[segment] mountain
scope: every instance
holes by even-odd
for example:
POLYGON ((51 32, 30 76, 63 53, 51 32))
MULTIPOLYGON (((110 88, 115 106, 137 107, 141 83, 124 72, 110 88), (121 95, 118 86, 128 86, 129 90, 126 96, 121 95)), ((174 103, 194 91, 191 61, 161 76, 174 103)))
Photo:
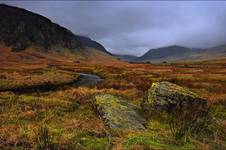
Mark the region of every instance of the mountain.
POLYGON ((152 49, 150 50, 142 56, 137 59, 138 60, 146 61, 151 60, 168 59, 170 57, 182 57, 186 56, 185 54, 190 52, 193 51, 189 48, 175 45, 176 46, 170 46, 156 49, 152 49))
POLYGON ((126 61, 132 61, 138 58, 137 56, 130 55, 126 55, 114 54, 115 57, 116 55, 116 57, 126 61))
POLYGON ((54 47, 59 47, 71 49, 75 49, 82 46, 81 44, 72 32, 61 26, 52 22, 52 21, 47 18, 42 16, 23 9, 2 4, 0 6, 0 40, 4 42, 7 46, 11 47, 13 51, 20 51, 25 49, 33 45, 43 47, 47 49, 50 49, 54 47))
POLYGON ((52 50, 57 52, 62 50, 66 48, 73 52, 79 49, 83 49, 85 52, 85 48, 91 47, 106 53, 110 54, 103 46, 95 41, 91 40, 90 38, 77 35, 74 34, 69 30, 53 22, 47 18, 38 14, 31 12, 21 8, 9 6, 8 5, 0 4, 0 39, 4 44, 12 49, 12 51, 21 51, 33 46, 41 47, 48 50, 52 50))
POLYGON ((76 35, 76 37, 78 40, 84 47, 89 48, 93 48, 109 54, 112 54, 108 52, 104 47, 105 46, 103 46, 99 43, 95 41, 94 42, 91 38, 79 35, 76 35))
POLYGON ((141 62, 149 61, 154 63, 157 62, 157 63, 164 62, 176 62, 195 61, 199 61, 212 59, 225 57, 226 55, 226 45, 219 46, 211 48, 206 49, 194 48, 190 48, 181 46, 173 45, 174 46, 169 46, 150 50, 140 57, 137 58, 132 61, 141 62))
POLYGON ((226 44, 224 45, 222 45, 214 47, 207 49, 205 50, 208 52, 214 54, 214 53, 217 54, 215 53, 220 54, 226 54, 226 44))

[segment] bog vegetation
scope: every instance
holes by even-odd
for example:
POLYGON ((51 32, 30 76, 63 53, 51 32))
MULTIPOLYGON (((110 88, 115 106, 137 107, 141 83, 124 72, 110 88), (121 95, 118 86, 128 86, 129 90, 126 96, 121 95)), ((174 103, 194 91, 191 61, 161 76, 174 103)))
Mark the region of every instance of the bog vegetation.
POLYGON ((79 63, 40 66, 40 68, 26 67, 18 69, 17 67, 0 67, 0 149, 64 149, 99 150, 112 149, 116 150, 127 149, 207 149, 226 149, 226 136, 225 132, 226 128, 226 61, 179 64, 116 64, 111 66, 79 63), (208 99, 209 114, 202 118, 198 118, 193 114, 177 112, 174 114, 158 113, 148 114, 141 112, 139 113, 148 120, 145 130, 124 130, 109 129, 100 118, 93 105, 94 95, 107 93, 123 97, 135 105, 139 105, 145 96, 146 92, 154 81, 169 81, 188 88, 197 93, 202 97, 208 99), (75 87, 65 84, 77 80, 79 72, 90 73, 98 75, 103 79, 96 86, 86 87, 75 87), (43 91, 40 88, 33 91, 26 90, 39 85, 51 85, 54 87, 43 91))

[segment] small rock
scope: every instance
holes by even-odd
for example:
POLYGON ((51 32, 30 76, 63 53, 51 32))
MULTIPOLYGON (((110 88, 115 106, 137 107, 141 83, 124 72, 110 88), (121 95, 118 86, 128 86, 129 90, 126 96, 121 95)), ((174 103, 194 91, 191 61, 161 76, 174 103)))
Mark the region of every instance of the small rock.
POLYGON ((206 110, 207 108, 207 100, 204 99, 200 97, 196 94, 189 90, 185 88, 169 82, 164 81, 162 82, 157 82, 153 83, 147 94, 147 98, 143 101, 141 105, 144 110, 148 111, 153 110, 157 110, 170 112, 176 110, 174 109, 178 108, 181 110, 194 110, 195 107, 195 110, 206 110))
POLYGON ((145 129, 144 125, 145 123, 145 119, 140 116, 137 111, 140 109, 136 106, 123 99, 113 95, 108 94, 104 94, 102 95, 97 95, 95 98, 96 102, 96 106, 97 110, 102 118, 105 122, 107 126, 113 129, 145 129))

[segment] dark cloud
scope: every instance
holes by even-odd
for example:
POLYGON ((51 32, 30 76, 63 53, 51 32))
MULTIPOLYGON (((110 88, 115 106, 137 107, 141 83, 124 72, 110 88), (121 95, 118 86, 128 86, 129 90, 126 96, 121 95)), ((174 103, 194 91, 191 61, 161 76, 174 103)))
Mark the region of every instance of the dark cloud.
POLYGON ((130 54, 141 55, 149 49, 169 45, 182 45, 192 47, 202 47, 202 48, 215 46, 221 44, 226 44, 226 34, 225 30, 226 16, 226 2, 220 1, 215 2, 209 1, 176 1, 172 2, 168 1, 162 1, 158 2, 152 1, 145 1, 141 2, 133 1, 126 1, 122 2, 112 1, 109 2, 105 1, 82 2, 76 1, 6 1, 5 3, 16 6, 22 7, 45 16, 58 23, 70 29, 75 33, 88 36, 103 44, 108 50, 114 53, 130 54))

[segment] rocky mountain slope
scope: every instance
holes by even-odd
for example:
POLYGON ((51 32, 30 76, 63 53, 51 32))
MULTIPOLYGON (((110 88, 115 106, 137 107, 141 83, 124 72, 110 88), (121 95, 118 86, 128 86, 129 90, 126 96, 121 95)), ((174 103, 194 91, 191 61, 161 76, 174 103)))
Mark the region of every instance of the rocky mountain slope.
POLYGON ((104 46, 97 42, 92 40, 91 38, 79 35, 76 35, 76 37, 83 46, 87 48, 93 48, 109 54, 110 54, 105 48, 104 46))
POLYGON ((67 29, 53 22, 47 18, 38 14, 28 11, 24 9, 10 6, 2 4, 0 4, 0 41, 4 43, 4 44, 12 49, 12 51, 21 51, 26 49, 31 46, 35 46, 50 50, 56 51, 60 51, 66 48, 73 52, 79 49, 83 49, 89 47, 94 48, 101 51, 109 54, 103 46, 95 41, 94 41, 87 37, 77 36, 67 29))
POLYGON ((12 47, 12 50, 17 51, 24 50, 32 45, 39 46, 44 48, 49 49, 53 47, 60 47, 64 48, 75 49, 81 46, 81 44, 72 32, 61 26, 52 22, 52 21, 42 16, 28 11, 24 9, 9 6, 2 4, 0 6, 0 40, 4 42, 8 46, 12 47))

